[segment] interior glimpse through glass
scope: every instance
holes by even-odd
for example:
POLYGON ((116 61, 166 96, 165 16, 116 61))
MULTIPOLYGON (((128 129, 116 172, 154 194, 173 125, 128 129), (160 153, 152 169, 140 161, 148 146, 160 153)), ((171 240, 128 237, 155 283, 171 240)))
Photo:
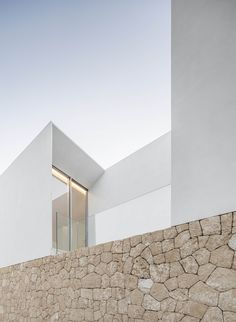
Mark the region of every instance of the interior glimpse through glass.
POLYGON ((79 247, 85 246, 85 222, 86 218, 87 194, 86 190, 82 189, 81 188, 78 184, 73 181, 71 181, 71 229, 72 227, 71 234, 72 234, 71 239, 71 250, 75 250, 79 247))
POLYGON ((87 200, 87 190, 82 187, 75 181, 56 169, 52 167, 52 241, 53 247, 57 252, 74 250, 85 245, 86 241, 86 222, 87 200))

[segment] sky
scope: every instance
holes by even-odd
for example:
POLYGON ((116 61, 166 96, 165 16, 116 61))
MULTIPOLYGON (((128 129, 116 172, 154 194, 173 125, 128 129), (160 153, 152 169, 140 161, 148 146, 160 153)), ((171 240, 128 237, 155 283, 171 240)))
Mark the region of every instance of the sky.
POLYGON ((170 130, 171 126, 171 114, 170 77, 171 53, 170 36, 171 21, 170 0, 39 0, 0 0, 0 145, 1 149, 0 162, 0 175, 21 152, 51 120, 96 161, 103 167, 107 168, 170 130))

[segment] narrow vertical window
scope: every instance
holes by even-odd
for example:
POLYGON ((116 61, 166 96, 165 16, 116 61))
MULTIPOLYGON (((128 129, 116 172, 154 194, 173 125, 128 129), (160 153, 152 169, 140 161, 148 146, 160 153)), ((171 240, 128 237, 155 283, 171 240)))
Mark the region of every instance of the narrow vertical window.
POLYGON ((81 246, 85 246, 86 238, 86 222, 87 200, 87 190, 81 186, 75 181, 58 170, 52 167, 52 241, 53 247, 57 252, 74 250, 81 246))
POLYGON ((52 182, 52 230, 53 248, 57 250, 68 251, 69 249, 69 233, 70 235, 69 228, 69 179, 61 173, 55 169, 52 169, 52 175, 53 173, 52 182))
POLYGON ((86 217, 87 195, 87 191, 72 180, 71 183, 71 249, 73 250, 85 245, 85 223, 86 217))

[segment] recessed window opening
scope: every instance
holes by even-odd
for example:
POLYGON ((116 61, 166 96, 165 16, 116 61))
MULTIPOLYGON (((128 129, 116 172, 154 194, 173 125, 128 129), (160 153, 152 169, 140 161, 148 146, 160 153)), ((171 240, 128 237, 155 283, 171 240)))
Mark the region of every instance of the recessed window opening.
POLYGON ((87 190, 73 179, 54 167, 52 169, 52 246, 56 251, 57 253, 65 251, 71 251, 86 245, 86 224, 87 202, 87 190))

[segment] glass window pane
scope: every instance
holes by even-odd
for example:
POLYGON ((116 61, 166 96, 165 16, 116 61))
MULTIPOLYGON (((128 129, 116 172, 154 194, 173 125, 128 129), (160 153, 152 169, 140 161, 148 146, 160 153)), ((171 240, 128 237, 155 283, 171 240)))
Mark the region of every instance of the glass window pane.
POLYGON ((53 248, 57 250, 68 251, 70 247, 69 242, 69 234, 70 236, 69 227, 69 179, 65 176, 53 168, 52 175, 53 173, 52 180, 52 230, 53 248))
POLYGON ((79 247, 85 246, 86 231, 85 226, 86 228, 86 217, 87 195, 87 191, 76 183, 77 182, 71 181, 71 239, 71 250, 75 250, 79 247))

